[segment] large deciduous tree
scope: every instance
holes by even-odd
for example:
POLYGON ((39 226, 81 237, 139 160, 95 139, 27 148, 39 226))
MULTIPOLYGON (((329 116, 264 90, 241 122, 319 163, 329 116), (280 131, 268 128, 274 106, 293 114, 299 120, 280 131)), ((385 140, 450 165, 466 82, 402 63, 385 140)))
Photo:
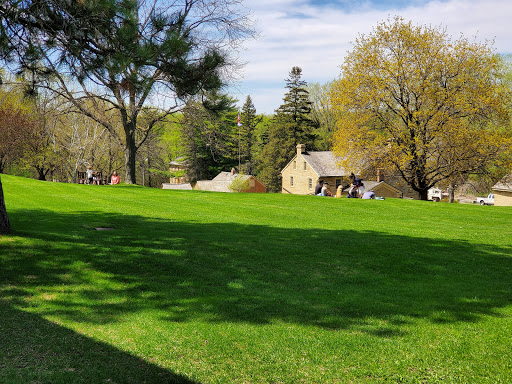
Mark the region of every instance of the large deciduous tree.
POLYGON ((232 54, 244 38, 253 35, 248 18, 240 6, 240 0, 83 0, 79 1, 59 0, 46 1, 32 0, 3 0, 0 5, 0 57, 18 72, 31 72, 34 85, 47 87, 69 101, 76 110, 104 126, 123 149, 126 163, 126 183, 136 183, 136 152, 154 126, 171 114, 182 108, 184 99, 201 91, 216 89, 222 85, 224 76, 237 66, 232 54), (123 128, 121 135, 115 127, 120 122, 123 128), (112 111, 117 111, 118 118, 110 119, 112 111), (143 112, 145 119, 138 119, 143 112))
POLYGON ((5 91, 0 91, 0 173, 3 173, 8 166, 21 160, 25 155, 34 141, 38 131, 35 112, 28 101, 21 96, 15 89, 5 91))
MULTIPOLYGON (((28 149, 28 145, 34 140, 34 135, 37 131, 37 124, 31 109, 22 97, 13 90, 8 91, 0 91, 0 173, 2 173, 6 165, 10 162, 15 162, 20 160, 28 149)), ((3 192, 2 184, 0 179, 0 234, 6 234, 10 232, 11 228, 6 209, 3 192)))
POLYGON ((504 123, 507 117, 506 110, 509 94, 501 79, 500 58, 492 52, 492 43, 471 41, 463 37, 453 41, 443 29, 427 26, 416 26, 397 17, 380 24, 368 35, 360 35, 342 66, 342 77, 333 84, 332 103, 340 113, 334 146, 335 153, 346 159, 344 165, 359 165, 373 163, 378 166, 393 166, 409 186, 426 200, 428 189, 438 183, 483 170, 509 148, 511 132, 504 123))
POLYGON ((317 150, 324 151, 329 151, 332 147, 333 136, 336 126, 336 117, 334 109, 331 106, 331 100, 330 95, 333 83, 332 81, 323 84, 315 83, 309 83, 307 87, 312 104, 311 115, 312 120, 318 123, 318 133, 315 146, 317 150))

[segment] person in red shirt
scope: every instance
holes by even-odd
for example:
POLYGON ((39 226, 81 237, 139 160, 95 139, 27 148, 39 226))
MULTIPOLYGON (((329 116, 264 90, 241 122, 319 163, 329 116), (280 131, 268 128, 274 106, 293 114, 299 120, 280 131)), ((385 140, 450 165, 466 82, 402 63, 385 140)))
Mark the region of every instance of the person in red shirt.
POLYGON ((111 183, 112 185, 119 184, 120 182, 120 177, 117 173, 117 171, 114 171, 112 176, 111 179, 111 183))

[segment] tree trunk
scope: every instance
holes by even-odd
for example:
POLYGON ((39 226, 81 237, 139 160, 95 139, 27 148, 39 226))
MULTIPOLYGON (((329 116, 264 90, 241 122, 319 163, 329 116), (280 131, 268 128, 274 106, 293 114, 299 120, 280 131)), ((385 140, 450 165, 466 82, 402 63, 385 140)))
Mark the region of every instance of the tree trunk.
POLYGON ((44 167, 35 167, 38 174, 38 180, 45 181, 46 181, 46 174, 44 167))
POLYGON ((428 200, 428 189, 425 189, 418 191, 420 198, 420 200, 426 200, 424 201, 428 200))
POLYGON ((450 186, 448 189, 449 197, 449 203, 454 203, 455 199, 454 196, 455 192, 455 188, 454 186, 450 186))
POLYGON ((124 150, 126 170, 126 174, 125 181, 128 184, 136 184, 136 151, 135 134, 135 130, 130 127, 125 128, 126 136, 126 146, 124 150))
POLYGON ((7 234, 11 232, 11 229, 6 209, 5 204, 1 179, 0 180, 0 234, 7 234))

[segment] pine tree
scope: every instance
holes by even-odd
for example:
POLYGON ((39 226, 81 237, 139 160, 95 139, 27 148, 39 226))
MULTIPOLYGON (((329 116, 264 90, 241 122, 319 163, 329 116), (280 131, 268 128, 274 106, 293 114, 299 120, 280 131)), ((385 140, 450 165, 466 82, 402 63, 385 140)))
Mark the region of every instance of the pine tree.
POLYGON ((246 101, 242 107, 241 120, 241 126, 239 126, 239 161, 241 165, 239 172, 246 174, 252 174, 254 165, 253 153, 254 135, 255 128, 259 120, 256 115, 256 110, 250 96, 247 96, 246 101))
POLYGON ((307 88, 307 81, 301 80, 302 70, 300 67, 294 66, 289 74, 289 78, 285 80, 288 91, 283 99, 284 103, 276 111, 278 120, 291 120, 292 124, 288 126, 289 134, 294 139, 293 152, 296 144, 302 143, 308 146, 314 143, 315 135, 314 129, 318 127, 318 123, 311 119, 312 105, 307 88))
POLYGON ((318 124, 310 118, 312 103, 309 99, 309 93, 306 88, 307 82, 301 80, 302 70, 300 67, 294 66, 289 74, 289 78, 285 80, 288 91, 283 99, 284 103, 277 109, 275 118, 269 129, 269 139, 259 158, 259 170, 258 177, 266 186, 268 191, 277 192, 281 191, 281 171, 294 155, 297 144, 305 144, 308 148, 313 149, 315 141, 315 130, 318 124))
POLYGON ((238 165, 238 130, 236 124, 237 111, 235 105, 236 101, 228 96, 215 93, 211 93, 203 102, 196 101, 190 101, 184 110, 183 117, 181 121, 182 139, 184 154, 187 159, 188 173, 192 180, 199 180, 212 179, 221 171, 228 170, 238 165))

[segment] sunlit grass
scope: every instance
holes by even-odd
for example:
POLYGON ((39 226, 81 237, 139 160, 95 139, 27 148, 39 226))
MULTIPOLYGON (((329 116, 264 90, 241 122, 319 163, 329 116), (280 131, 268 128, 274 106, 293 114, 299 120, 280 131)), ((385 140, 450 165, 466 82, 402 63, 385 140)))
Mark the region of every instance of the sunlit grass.
POLYGON ((281 195, 233 194, 159 190, 127 186, 94 186, 47 183, 1 175, 14 234, 0 239, 2 329, 9 330, 1 335, 0 382, 85 383, 99 382, 146 383, 371 383, 394 382, 419 383, 512 383, 510 339, 512 328, 512 210, 508 208, 454 205, 402 200, 369 201, 281 195), (95 227, 110 227, 112 231, 96 231, 95 227))

